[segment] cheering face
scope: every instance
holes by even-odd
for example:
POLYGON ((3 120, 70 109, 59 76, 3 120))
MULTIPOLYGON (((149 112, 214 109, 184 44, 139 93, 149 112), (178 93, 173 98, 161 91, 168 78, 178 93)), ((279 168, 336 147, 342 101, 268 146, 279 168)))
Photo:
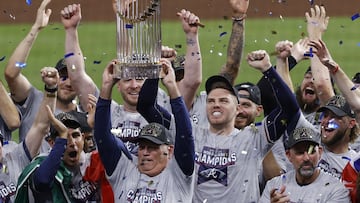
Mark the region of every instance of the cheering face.
POLYGON ((124 105, 127 107, 135 107, 135 110, 138 100, 138 98, 140 90, 145 80, 143 79, 120 79, 118 83, 118 90, 121 94, 124 102, 124 105))
POLYGON ((68 76, 66 68, 63 68, 59 73, 60 79, 58 84, 57 99, 62 102, 62 103, 67 104, 71 103, 76 97, 76 93, 72 86, 71 85, 70 79, 68 76))
POLYGON ((161 173, 165 168, 168 162, 170 155, 170 146, 164 145, 159 145, 151 142, 147 140, 140 140, 139 144, 138 153, 138 168, 140 172, 145 174, 151 177, 155 176, 161 173))
POLYGON ((216 89, 211 90, 207 97, 206 110, 207 108, 207 115, 209 122, 213 127, 217 126, 220 127, 228 124, 231 123, 234 125, 234 120, 239 111, 236 97, 229 92, 228 90, 220 88, 216 88, 216 89))
POLYGON ((289 160, 293 165, 295 170, 296 170, 297 174, 296 176, 298 181, 302 183, 307 182, 306 180, 313 180, 314 178, 313 176, 319 160, 321 156, 322 152, 322 148, 320 147, 316 144, 312 142, 304 141, 305 142, 300 142, 296 144, 290 149, 286 151, 286 154, 289 160))
MULTIPOLYGON (((256 117, 260 116, 262 111, 262 106, 256 104, 250 100, 246 98, 239 98, 239 112, 236 117, 235 122, 235 127, 239 129, 242 129, 250 124, 255 122, 256 117)), ((238 91, 239 95, 249 95, 248 91, 243 90, 238 91)))
POLYGON ((83 150, 84 142, 84 137, 81 132, 80 129, 81 128, 74 129, 68 128, 68 131, 67 146, 63 156, 63 160, 66 166, 73 167, 79 164, 80 157, 83 150))
POLYGON ((336 116, 333 112, 329 110, 325 110, 322 115, 321 124, 321 142, 327 146, 333 146, 342 142, 346 142, 346 134, 347 130, 351 130, 347 127, 349 125, 347 119, 344 117, 340 117, 336 116))
POLYGON ((313 78, 312 73, 306 73, 304 76, 304 78, 301 85, 301 89, 302 95, 301 93, 302 100, 305 104, 309 104, 315 102, 317 98, 316 94, 316 90, 314 85, 313 82, 313 78))

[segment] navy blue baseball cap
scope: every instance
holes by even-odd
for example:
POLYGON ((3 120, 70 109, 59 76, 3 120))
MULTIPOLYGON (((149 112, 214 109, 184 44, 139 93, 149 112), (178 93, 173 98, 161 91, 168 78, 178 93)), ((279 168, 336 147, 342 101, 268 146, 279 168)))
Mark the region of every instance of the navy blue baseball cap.
POLYGON ((163 125, 156 123, 150 123, 142 128, 139 135, 136 140, 138 142, 143 139, 148 140, 154 143, 159 145, 164 144, 169 145, 173 144, 170 131, 166 129, 163 125))
POLYGON ((215 75, 208 78, 205 85, 206 93, 208 94, 214 89, 220 88, 228 90, 229 92, 235 96, 236 96, 237 101, 239 104, 239 98, 238 91, 234 88, 230 82, 225 76, 219 75, 215 75))
POLYGON ((243 90, 247 91, 250 94, 248 95, 238 94, 240 98, 245 98, 250 100, 256 104, 261 105, 261 94, 260 90, 258 86, 253 84, 254 83, 246 82, 244 83, 242 83, 235 85, 235 89, 238 91, 243 90))

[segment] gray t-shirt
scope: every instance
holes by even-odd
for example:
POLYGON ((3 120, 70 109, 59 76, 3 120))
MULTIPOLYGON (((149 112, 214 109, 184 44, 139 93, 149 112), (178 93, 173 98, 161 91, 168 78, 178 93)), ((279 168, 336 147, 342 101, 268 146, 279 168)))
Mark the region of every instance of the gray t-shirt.
POLYGON ((260 199, 259 203, 270 203, 270 191, 275 188, 280 188, 283 184, 286 187, 285 192, 290 198, 290 202, 295 202, 314 203, 312 202, 321 203, 349 203, 350 201, 348 191, 341 182, 337 179, 327 174, 320 170, 319 176, 310 184, 301 186, 297 184, 295 177, 296 171, 292 170, 283 175, 275 177, 267 182, 266 186, 262 195, 260 199))

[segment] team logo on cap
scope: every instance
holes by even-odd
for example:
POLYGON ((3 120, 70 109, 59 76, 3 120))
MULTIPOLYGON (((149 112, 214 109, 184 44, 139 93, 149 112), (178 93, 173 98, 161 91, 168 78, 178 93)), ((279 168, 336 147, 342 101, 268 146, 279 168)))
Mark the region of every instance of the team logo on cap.
POLYGON ((151 124, 146 126, 141 130, 141 134, 139 135, 148 135, 152 136, 157 137, 162 134, 161 133, 162 131, 161 126, 151 124))
POLYGON ((293 139, 296 141, 303 138, 312 138, 311 132, 312 133, 310 129, 306 128, 297 128, 296 130, 295 128, 293 135, 293 139))
POLYGON ((343 107, 346 103, 346 102, 345 98, 337 96, 334 97, 334 98, 329 101, 327 105, 330 105, 335 106, 340 108, 343 107))

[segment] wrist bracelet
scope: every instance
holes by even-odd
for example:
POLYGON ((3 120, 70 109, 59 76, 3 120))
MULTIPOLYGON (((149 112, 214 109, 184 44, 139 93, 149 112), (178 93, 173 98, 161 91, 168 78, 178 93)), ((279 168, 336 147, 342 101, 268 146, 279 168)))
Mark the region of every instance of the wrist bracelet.
POLYGON ((48 88, 45 84, 44 89, 44 90, 50 93, 55 93, 58 89, 58 87, 57 86, 53 88, 48 88))
POLYGON ((48 97, 52 98, 56 97, 56 93, 55 92, 53 93, 46 93, 46 97, 48 97))
POLYGON ((339 70, 339 66, 337 65, 336 65, 335 69, 334 69, 330 71, 332 74, 337 74, 335 73, 339 70))
POLYGON ((239 17, 234 17, 233 15, 232 19, 234 21, 243 21, 247 16, 247 14, 243 13, 245 14, 241 14, 243 15, 239 17))

